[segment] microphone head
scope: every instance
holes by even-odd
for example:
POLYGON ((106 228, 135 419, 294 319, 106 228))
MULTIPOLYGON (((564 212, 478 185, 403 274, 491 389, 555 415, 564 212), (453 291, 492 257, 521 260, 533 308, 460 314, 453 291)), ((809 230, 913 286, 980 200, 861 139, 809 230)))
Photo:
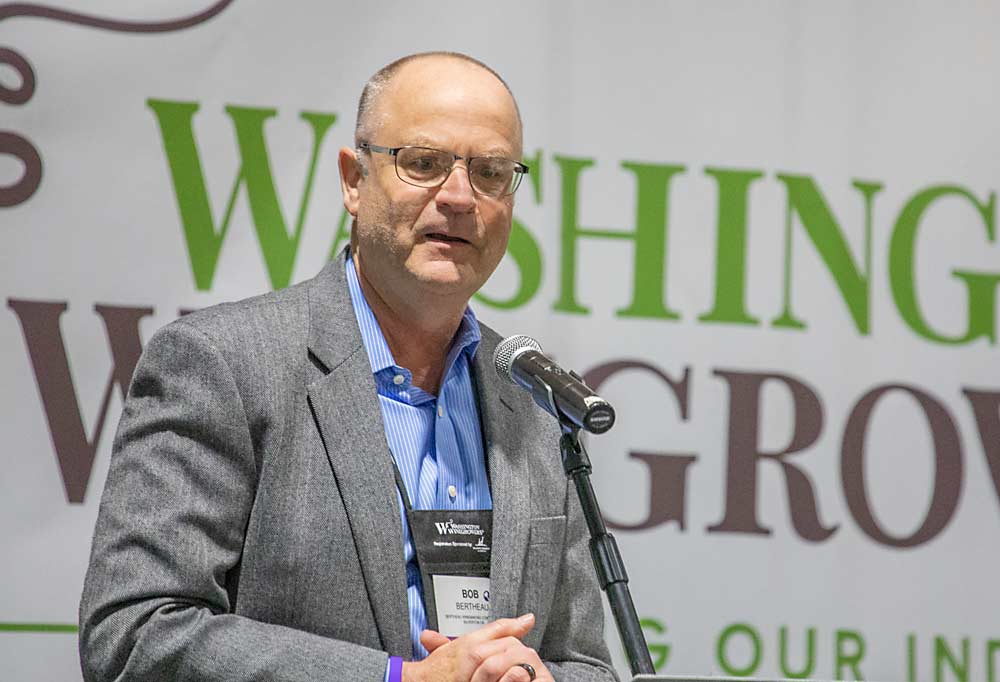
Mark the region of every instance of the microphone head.
POLYGON ((531 350, 542 351, 540 344, 532 338, 524 335, 514 335, 503 339, 496 347, 493 358, 496 371, 500 377, 514 383, 511 371, 515 359, 522 351, 531 350))

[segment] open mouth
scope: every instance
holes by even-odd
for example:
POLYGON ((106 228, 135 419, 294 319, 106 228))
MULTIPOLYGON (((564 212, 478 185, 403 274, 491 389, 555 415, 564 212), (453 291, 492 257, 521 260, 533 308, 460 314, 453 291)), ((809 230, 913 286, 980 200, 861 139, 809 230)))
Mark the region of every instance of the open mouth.
POLYGON ((459 243, 468 244, 468 241, 459 237, 448 235, 441 233, 427 233, 426 239, 434 241, 438 241, 452 243, 459 243))

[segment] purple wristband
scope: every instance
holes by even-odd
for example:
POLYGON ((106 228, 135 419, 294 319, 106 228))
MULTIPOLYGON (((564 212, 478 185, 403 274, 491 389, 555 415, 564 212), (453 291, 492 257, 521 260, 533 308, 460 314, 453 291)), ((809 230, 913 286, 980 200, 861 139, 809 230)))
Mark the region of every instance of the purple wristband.
POLYGON ((400 657, 394 656, 389 658, 388 674, 387 678, 388 682, 402 682, 402 669, 403 659, 400 657))

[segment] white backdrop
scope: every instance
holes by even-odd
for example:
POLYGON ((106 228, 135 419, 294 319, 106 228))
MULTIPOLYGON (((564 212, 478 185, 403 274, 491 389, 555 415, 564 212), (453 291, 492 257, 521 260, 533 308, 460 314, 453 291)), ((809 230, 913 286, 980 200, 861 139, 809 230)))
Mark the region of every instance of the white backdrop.
MULTIPOLYGON (((995 195, 1000 178, 998 5, 989 2, 523 3, 260 2, 63 0, 57 8, 119 23, 109 26, 0 3, 0 289, 6 304, 1 316, 0 655, 6 680, 79 680, 73 625, 121 398, 120 388, 141 341, 180 312, 308 278, 329 258, 341 216, 335 150, 351 141, 356 98, 369 73, 400 55, 430 49, 459 50, 480 58, 504 75, 519 98, 533 177, 517 195, 518 247, 486 288, 477 313, 501 332, 532 334, 564 364, 598 378, 623 362, 600 386, 620 415, 614 431, 589 441, 599 496, 624 552, 636 601, 662 673, 789 675, 897 680, 1000 680, 1000 489, 996 287, 1000 272, 995 195), (136 31, 135 26, 183 19, 215 7, 217 14, 176 31, 136 31), (267 156, 252 155, 256 130, 267 156), (677 383, 677 394, 651 368, 677 383)), ((618 636, 609 620, 608 640, 618 653, 618 636)))

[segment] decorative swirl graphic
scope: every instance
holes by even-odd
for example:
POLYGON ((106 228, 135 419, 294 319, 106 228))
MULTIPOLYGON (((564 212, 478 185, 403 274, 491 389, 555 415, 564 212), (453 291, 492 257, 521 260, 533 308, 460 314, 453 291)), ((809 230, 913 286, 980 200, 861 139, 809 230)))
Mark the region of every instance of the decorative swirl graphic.
POLYGON ((0 48, 0 65, 8 65, 16 71, 21 80, 21 84, 16 88, 9 88, 0 82, 0 100, 6 104, 19 105, 26 103, 33 95, 35 90, 35 74, 30 64, 19 54, 7 48, 0 48))
MULTIPOLYGON (((24 202, 32 196, 41 182, 42 170, 42 162, 37 150, 32 143, 25 138, 12 132, 0 130, 0 154, 10 155, 20 160, 24 165, 24 171, 19 179, 8 185, 0 184, 0 207, 14 206, 24 202)), ((0 65, 6 65, 16 70, 21 82, 17 87, 12 88, 0 83, 0 102, 13 105, 21 105, 30 100, 34 93, 36 80, 32 67, 22 56, 10 49, 0 48, 0 65)))
MULTIPOLYGON (((163 33, 181 30, 196 26, 215 17, 232 4, 233 0, 219 0, 201 12, 185 17, 161 21, 127 21, 95 16, 34 3, 12 3, 0 4, 0 22, 10 18, 27 17, 40 18, 64 22, 105 30, 129 33, 163 33)), ((34 195, 41 183, 43 166, 42 159, 35 146, 26 138, 13 132, 0 129, 0 155, 10 155, 24 163, 24 171, 21 177, 12 184, 6 185, 0 184, 0 208, 15 206, 24 203, 34 195)), ((32 66, 22 55, 10 49, 0 47, 0 66, 10 66, 19 76, 21 81, 18 87, 12 88, 0 83, 0 102, 17 106, 26 104, 35 92, 36 80, 32 66)))
POLYGON ((42 161, 35 147, 24 137, 5 131, 0 131, 0 153, 10 155, 21 160, 25 168, 21 178, 10 185, 0 185, 0 207, 8 207, 24 203, 34 194, 41 182, 42 174, 42 161))
POLYGON ((178 19, 152 22, 128 21, 117 20, 89 15, 44 5, 29 3, 10 3, 0 6, 0 21, 15 17, 31 17, 44 18, 113 31, 139 33, 158 33, 176 31, 192 27, 209 20, 225 10, 234 0, 221 0, 199 13, 178 19))

